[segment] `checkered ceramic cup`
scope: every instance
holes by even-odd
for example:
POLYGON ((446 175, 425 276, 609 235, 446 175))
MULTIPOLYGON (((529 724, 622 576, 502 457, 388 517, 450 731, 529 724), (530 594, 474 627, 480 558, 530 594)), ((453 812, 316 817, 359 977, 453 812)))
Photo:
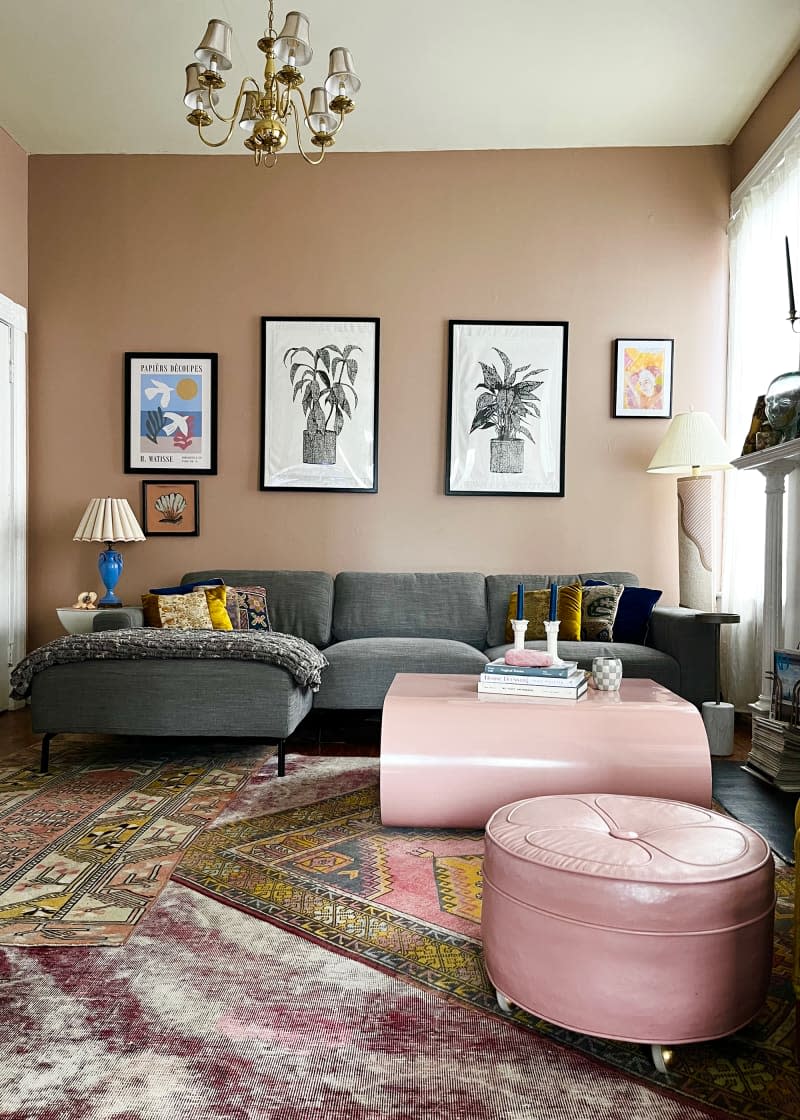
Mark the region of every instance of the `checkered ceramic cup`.
POLYGON ((591 681, 594 688, 604 691, 615 691, 619 689, 623 674, 622 662, 618 658, 608 657, 595 657, 592 662, 591 681))

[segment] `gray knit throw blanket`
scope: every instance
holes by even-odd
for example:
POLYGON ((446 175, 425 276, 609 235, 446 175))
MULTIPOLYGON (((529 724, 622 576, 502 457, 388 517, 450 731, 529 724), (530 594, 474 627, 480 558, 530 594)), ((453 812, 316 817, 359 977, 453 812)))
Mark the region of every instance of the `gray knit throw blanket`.
POLYGON ((11 675, 11 698, 22 701, 29 696, 34 676, 52 666, 98 660, 176 659, 224 659, 262 662, 276 665, 288 671, 299 685, 318 691, 321 681, 321 670, 329 664, 322 653, 305 640, 292 635, 262 631, 223 631, 145 628, 127 628, 61 637, 33 651, 16 666, 11 675))

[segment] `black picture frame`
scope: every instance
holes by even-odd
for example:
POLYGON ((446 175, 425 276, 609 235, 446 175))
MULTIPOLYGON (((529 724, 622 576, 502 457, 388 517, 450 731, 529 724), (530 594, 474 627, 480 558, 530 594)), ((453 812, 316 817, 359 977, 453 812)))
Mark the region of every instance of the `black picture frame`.
POLYGON ((199 536, 200 526, 199 481, 185 479, 159 480, 143 479, 141 484, 142 492, 142 528, 146 537, 172 536, 176 537, 199 536), (175 496, 184 500, 184 507, 177 501, 164 501, 175 496), (162 510, 155 504, 162 501, 162 510))
POLYGON ((217 379, 218 357, 217 353, 157 352, 126 352, 124 358, 124 473, 217 475, 217 379))
POLYGON ((372 493, 378 492, 378 451, 380 318, 372 317, 265 316, 261 318, 261 420, 259 488, 264 491, 372 493), (345 445, 346 454, 339 454, 340 441, 345 445))
POLYGON ((567 321, 517 321, 449 320, 448 343, 448 392, 444 494, 458 496, 563 497, 565 493, 567 370, 569 325, 567 321), (502 413, 498 411, 499 394, 505 388, 516 388, 511 403, 517 407, 511 416, 504 400, 502 413))
POLYGON ((674 338, 646 339, 619 338, 614 340, 611 406, 611 418, 638 419, 667 419, 672 417, 673 374, 674 368, 674 338))

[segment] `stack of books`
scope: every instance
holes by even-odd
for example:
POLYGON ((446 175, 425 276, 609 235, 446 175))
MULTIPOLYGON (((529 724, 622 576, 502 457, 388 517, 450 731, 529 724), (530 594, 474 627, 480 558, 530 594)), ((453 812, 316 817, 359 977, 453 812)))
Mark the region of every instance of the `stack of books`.
POLYGON ((785 721, 754 714, 752 724, 752 745, 744 769, 788 792, 800 792, 800 729, 785 721))
POLYGON ((556 666, 536 667, 508 665, 501 657, 486 665, 478 681, 478 691, 480 695, 506 696, 514 698, 542 698, 554 700, 576 701, 585 696, 587 689, 587 674, 577 666, 577 662, 568 661, 556 666))

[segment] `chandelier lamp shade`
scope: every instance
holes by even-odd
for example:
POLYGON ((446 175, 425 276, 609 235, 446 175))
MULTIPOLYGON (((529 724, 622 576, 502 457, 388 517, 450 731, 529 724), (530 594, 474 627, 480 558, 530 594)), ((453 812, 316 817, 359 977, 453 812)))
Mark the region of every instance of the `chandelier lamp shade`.
POLYGON ((145 536, 127 500, 116 498, 106 497, 90 499, 73 538, 76 541, 106 542, 107 548, 99 554, 98 567, 102 581, 106 589, 106 594, 98 603, 98 607, 113 607, 121 605, 121 601, 114 591, 123 569, 123 558, 119 551, 112 547, 112 543, 143 541, 145 536))
POLYGON ((677 479, 678 499, 679 581, 680 605, 711 613, 714 607, 713 538, 713 489, 710 475, 700 472, 729 469, 730 455, 725 442, 708 413, 689 411, 675 416, 646 470, 650 473, 663 473, 685 475, 677 479))
POLYGON ((269 0, 267 29, 257 45, 265 56, 263 84, 249 76, 242 79, 231 116, 225 116, 218 110, 220 90, 226 85, 222 74, 232 68, 231 46, 232 30, 230 24, 220 19, 210 19, 206 32, 194 53, 195 61, 186 67, 186 86, 184 102, 189 111, 187 121, 197 128, 199 138, 208 147, 220 147, 229 141, 237 124, 243 133, 243 146, 253 153, 255 165, 273 166, 287 143, 290 127, 294 126, 299 152, 308 163, 320 163, 354 105, 361 83, 354 70, 350 51, 342 46, 330 50, 328 74, 323 84, 312 88, 307 99, 302 88, 305 79, 301 68, 309 64, 313 58, 308 17, 300 12, 290 10, 279 33, 274 30, 273 1, 269 0), (205 131, 217 121, 227 127, 220 139, 210 140, 205 131), (307 153, 303 145, 303 134, 319 152, 315 157, 307 153))

